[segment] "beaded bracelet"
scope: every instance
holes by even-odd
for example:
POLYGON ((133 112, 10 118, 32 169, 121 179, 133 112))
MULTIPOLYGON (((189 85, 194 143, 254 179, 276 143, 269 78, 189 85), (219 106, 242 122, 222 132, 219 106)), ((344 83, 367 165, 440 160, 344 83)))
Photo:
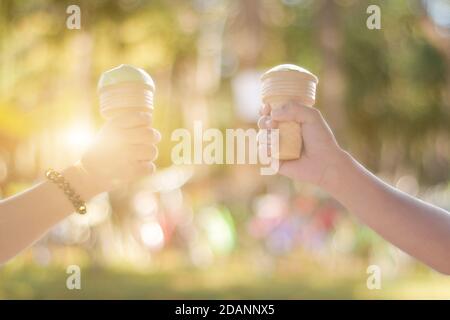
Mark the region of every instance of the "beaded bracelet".
POLYGON ((87 211, 86 204, 70 185, 63 176, 58 172, 52 169, 48 169, 45 174, 48 180, 54 183, 63 191, 70 201, 74 207, 76 212, 80 214, 85 214, 87 211))

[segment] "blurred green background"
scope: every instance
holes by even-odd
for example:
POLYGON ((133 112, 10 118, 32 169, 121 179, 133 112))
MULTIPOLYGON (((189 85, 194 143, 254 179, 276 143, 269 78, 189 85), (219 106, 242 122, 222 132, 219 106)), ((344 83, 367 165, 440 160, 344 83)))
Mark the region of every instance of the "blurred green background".
POLYGON ((380 177, 400 189, 450 210, 450 0, 359 1, 355 0, 189 0, 148 1, 132 0, 108 1, 0 1, 0 198, 6 198, 38 182, 47 167, 63 168, 78 159, 103 121, 98 111, 96 84, 100 73, 124 62, 142 67, 151 74, 157 85, 154 126, 163 133, 157 174, 113 193, 100 195, 90 202, 87 216, 72 216, 58 225, 41 240, 0 269, 0 299, 95 298, 421 298, 450 298, 450 279, 436 273, 397 250, 361 224, 330 197, 314 187, 275 176, 261 176, 257 165, 174 166, 171 162, 171 132, 178 127, 191 129, 195 120, 202 120, 204 128, 253 128, 258 117, 260 73, 280 63, 301 64, 320 78, 317 105, 329 122, 341 145, 380 177), (66 268, 73 263, 82 267, 82 290, 66 289, 66 268), (366 268, 372 264, 382 267, 382 290, 368 290, 366 268), (381 7, 381 30, 368 30, 366 8, 373 3, 381 7), (67 6, 75 4, 81 8, 81 30, 66 29, 67 6))

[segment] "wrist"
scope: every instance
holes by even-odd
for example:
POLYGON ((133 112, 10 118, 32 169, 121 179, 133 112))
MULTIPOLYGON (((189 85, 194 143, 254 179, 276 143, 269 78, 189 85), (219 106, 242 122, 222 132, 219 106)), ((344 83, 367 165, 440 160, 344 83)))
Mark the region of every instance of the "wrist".
POLYGON ((337 196, 338 192, 342 187, 347 172, 352 163, 352 158, 350 154, 344 150, 339 148, 335 154, 329 159, 329 163, 325 169, 321 180, 319 186, 333 196, 337 196))
POLYGON ((80 163, 70 166, 63 171, 62 174, 68 181, 72 185, 74 189, 80 196, 84 201, 89 201, 91 198, 104 191, 96 182, 94 178, 84 169, 80 163))

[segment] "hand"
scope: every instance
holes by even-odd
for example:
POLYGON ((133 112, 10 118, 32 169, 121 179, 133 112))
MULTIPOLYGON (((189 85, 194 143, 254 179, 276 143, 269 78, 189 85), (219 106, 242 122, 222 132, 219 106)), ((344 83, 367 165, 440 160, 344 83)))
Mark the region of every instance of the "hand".
MULTIPOLYGON (((264 105, 260 111, 261 117, 258 122, 259 129, 272 129, 277 128, 277 123, 283 121, 296 121, 301 125, 302 131, 303 145, 300 159, 287 161, 280 161, 279 173, 293 179, 312 183, 316 185, 324 187, 325 181, 328 176, 333 176, 329 170, 336 170, 342 154, 344 153, 338 145, 334 136, 331 130, 318 109, 317 109, 292 102, 279 109, 271 110, 270 105, 264 105)), ((265 141, 269 141, 268 137, 259 139, 260 146, 270 151, 270 141, 269 146, 265 145, 265 141)))
POLYGON ((95 141, 88 150, 82 157, 81 164, 91 178, 92 183, 95 183, 101 191, 108 191, 116 187, 121 184, 129 182, 137 178, 155 172, 155 166, 153 162, 157 157, 158 151, 155 144, 159 142, 161 138, 160 133, 151 127, 152 117, 150 113, 132 113, 130 112, 116 117, 107 121, 107 122, 100 131, 95 141))

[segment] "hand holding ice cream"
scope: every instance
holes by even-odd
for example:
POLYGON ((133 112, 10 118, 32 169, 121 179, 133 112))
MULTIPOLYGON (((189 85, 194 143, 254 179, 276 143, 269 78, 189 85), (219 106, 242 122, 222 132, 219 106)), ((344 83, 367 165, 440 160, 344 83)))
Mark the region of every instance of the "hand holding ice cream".
MULTIPOLYGON (((258 122, 258 126, 262 129, 278 128, 280 141, 278 147, 279 153, 271 155, 281 160, 279 171, 282 174, 300 181, 305 181, 320 185, 323 181, 329 168, 334 168, 333 164, 339 157, 340 149, 330 129, 318 109, 314 108, 316 88, 318 81, 317 77, 305 69, 294 65, 284 64, 275 67, 266 72, 262 78, 262 94, 263 106, 261 110, 261 117, 258 122)), ((264 150, 270 150, 273 142, 266 139, 259 139, 260 147, 264 150)))
POLYGON ((154 81, 144 70, 128 65, 122 65, 106 72, 101 76, 98 87, 100 102, 100 112, 107 120, 93 144, 83 157, 82 162, 83 166, 94 179, 101 189, 108 190, 120 184, 146 175, 153 172, 155 168, 153 161, 157 158, 158 151, 155 145, 161 140, 160 132, 151 127, 152 122, 153 96, 155 89, 154 81))

